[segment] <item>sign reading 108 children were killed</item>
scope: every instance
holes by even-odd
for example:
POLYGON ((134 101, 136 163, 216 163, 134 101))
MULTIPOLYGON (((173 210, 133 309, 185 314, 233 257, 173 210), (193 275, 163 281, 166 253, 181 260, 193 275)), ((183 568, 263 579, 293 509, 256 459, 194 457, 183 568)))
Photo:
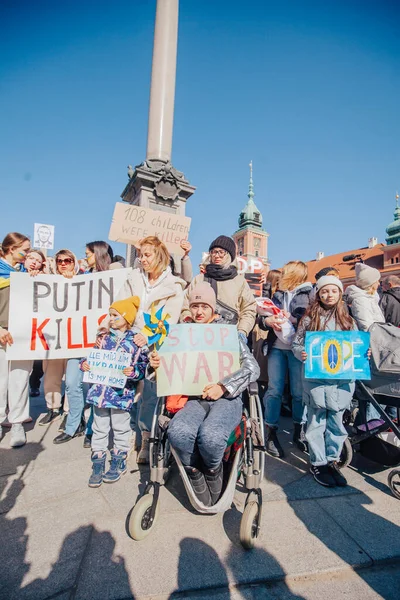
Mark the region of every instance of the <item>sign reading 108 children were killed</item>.
POLYGON ((33 277, 23 273, 11 273, 10 286, 10 305, 9 330, 15 343, 7 347, 7 359, 12 360, 21 360, 81 357, 87 355, 87 350, 93 348, 96 340, 96 333, 101 322, 108 313, 109 308, 127 279, 128 269, 113 270, 78 276, 68 279, 60 275, 40 275, 33 277))
POLYGON ((305 350, 307 357, 305 364, 305 378, 312 379, 328 379, 367 380, 371 379, 369 360, 367 355, 370 344, 370 333, 355 331, 326 331, 324 332, 306 332, 305 345, 305 350))
POLYGON ((164 396, 176 394, 201 396, 203 390, 206 385, 218 382, 239 369, 239 345, 236 325, 225 325, 182 324, 170 326, 169 334, 159 352, 161 365, 157 371, 157 396, 164 396))
POLYGON ((156 236, 165 244, 169 251, 182 256, 184 252, 180 246, 181 241, 188 239, 191 220, 189 217, 171 213, 163 212, 121 202, 117 202, 115 206, 112 222, 109 234, 109 239, 115 241, 134 245, 142 239, 151 236, 156 236))

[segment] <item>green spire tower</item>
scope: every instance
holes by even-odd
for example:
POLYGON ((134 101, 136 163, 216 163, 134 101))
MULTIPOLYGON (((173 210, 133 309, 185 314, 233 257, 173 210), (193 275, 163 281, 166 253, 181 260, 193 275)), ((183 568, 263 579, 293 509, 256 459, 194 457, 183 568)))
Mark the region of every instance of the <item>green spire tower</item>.
POLYGON ((394 221, 389 224, 386 230, 387 235, 386 239, 386 243, 389 245, 400 243, 400 214, 399 199, 399 195, 400 194, 396 193, 396 207, 394 213, 394 221))

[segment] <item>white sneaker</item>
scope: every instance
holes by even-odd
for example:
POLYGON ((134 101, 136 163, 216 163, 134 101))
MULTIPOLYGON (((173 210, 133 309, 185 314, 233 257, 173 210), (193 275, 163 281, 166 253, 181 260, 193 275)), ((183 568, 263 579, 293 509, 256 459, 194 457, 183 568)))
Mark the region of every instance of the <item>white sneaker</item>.
POLYGON ((19 447, 25 445, 26 441, 26 437, 23 425, 20 423, 16 423, 18 424, 13 424, 11 428, 11 435, 10 446, 13 447, 19 447))

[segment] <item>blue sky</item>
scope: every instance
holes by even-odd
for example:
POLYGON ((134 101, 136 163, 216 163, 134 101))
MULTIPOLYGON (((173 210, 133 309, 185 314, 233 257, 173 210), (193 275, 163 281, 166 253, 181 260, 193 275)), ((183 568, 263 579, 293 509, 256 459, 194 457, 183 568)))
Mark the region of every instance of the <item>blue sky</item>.
MULTIPOLYGON (((366 245, 372 235, 383 241, 387 224, 392 220, 396 189, 400 189, 400 4, 394 0, 276 1, 181 0, 173 152, 173 163, 198 189, 187 205, 187 214, 192 217, 191 238, 195 265, 213 237, 237 230, 237 218, 247 199, 249 160, 253 159, 256 200, 268 232, 271 264, 276 267, 291 259, 314 259, 316 252, 335 253, 366 245)), ((0 195, 2 211, 0 238, 10 230, 32 235, 34 221, 55 224, 57 248, 68 247, 83 256, 85 242, 107 238, 113 208, 127 182, 126 165, 141 163, 145 156, 155 0, 24 2, 6 0, 0 7, 0 195)), ((120 253, 123 247, 113 244, 120 253)))

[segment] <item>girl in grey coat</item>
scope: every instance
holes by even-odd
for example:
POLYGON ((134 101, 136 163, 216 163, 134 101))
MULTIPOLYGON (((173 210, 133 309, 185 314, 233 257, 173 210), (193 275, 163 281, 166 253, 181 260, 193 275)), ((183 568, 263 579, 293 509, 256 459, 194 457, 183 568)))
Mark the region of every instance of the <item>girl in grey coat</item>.
MULTIPOLYGON (((353 381, 347 380, 311 380, 303 377, 303 401, 307 408, 307 423, 306 438, 308 443, 311 466, 311 472, 317 482, 327 487, 342 486, 347 485, 347 481, 338 469, 337 464, 345 441, 347 436, 347 432, 343 424, 343 413, 350 405, 355 385, 353 381)), ((319 279, 316 286, 316 297, 306 314, 300 322, 292 348, 294 355, 303 362, 307 360, 307 355, 305 351, 305 337, 306 331, 342 331, 357 330, 355 323, 349 314, 346 306, 342 300, 343 286, 339 279, 333 276, 326 276, 319 279)))

